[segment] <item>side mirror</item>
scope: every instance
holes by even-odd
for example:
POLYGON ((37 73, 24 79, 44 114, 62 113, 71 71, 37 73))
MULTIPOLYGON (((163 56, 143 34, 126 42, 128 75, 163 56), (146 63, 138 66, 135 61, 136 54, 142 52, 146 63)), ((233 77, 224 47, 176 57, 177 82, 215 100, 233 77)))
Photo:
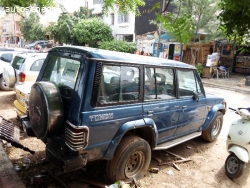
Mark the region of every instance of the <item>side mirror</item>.
POLYGON ((198 103, 199 99, 199 96, 197 92, 193 91, 193 100, 197 101, 198 103))

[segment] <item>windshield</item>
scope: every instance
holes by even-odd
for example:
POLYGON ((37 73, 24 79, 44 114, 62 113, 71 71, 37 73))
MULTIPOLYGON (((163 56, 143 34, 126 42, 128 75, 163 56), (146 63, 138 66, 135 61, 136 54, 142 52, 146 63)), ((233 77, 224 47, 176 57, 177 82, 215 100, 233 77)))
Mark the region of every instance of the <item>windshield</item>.
POLYGON ((76 60, 72 59, 54 56, 51 56, 48 62, 43 75, 41 81, 49 81, 53 82, 57 85, 60 90, 61 94, 67 97, 71 97, 74 89, 80 65, 80 62, 76 60))
POLYGON ((24 58, 16 56, 13 61, 12 66, 14 69, 19 70, 20 70, 25 60, 24 58))

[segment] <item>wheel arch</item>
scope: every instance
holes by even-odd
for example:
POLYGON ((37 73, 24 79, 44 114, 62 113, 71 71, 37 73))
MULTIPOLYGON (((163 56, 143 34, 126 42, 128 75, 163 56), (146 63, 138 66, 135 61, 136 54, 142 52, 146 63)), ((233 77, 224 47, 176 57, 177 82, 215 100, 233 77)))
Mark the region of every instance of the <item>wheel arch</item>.
POLYGON ((206 118, 205 122, 202 127, 202 131, 207 129, 214 117, 217 112, 221 112, 224 116, 226 112, 225 106, 224 108, 223 104, 216 104, 218 105, 214 105, 209 112, 206 118))
POLYGON ((131 121, 126 123, 121 126, 112 140, 104 155, 103 159, 109 160, 112 159, 119 144, 123 138, 129 135, 136 135, 145 140, 149 143, 150 147, 153 148, 155 147, 158 136, 158 135, 155 123, 153 121, 145 121, 145 119, 140 119, 142 120, 131 121))

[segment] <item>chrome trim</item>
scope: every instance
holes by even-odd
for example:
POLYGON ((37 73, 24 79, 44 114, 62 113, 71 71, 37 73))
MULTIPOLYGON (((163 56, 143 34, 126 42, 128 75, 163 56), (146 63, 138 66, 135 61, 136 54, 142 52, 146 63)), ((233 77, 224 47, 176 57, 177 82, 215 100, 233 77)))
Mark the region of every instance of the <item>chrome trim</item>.
POLYGON ((66 121, 65 134, 65 144, 71 149, 75 151, 80 151, 78 150, 84 149, 86 148, 88 144, 89 134, 89 128, 86 126, 76 126, 71 123, 68 121, 66 121), (71 130, 70 129, 71 126, 73 129, 77 129, 82 132, 79 133, 75 133, 71 130))

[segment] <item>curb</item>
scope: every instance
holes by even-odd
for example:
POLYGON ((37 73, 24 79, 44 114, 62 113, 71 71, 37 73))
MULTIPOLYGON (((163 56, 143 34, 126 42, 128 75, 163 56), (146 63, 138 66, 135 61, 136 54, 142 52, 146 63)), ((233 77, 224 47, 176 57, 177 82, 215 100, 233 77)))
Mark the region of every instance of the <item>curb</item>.
POLYGON ((208 83, 204 82, 203 81, 203 85, 206 87, 220 88, 221 89, 233 91, 242 93, 246 94, 250 94, 250 89, 244 89, 238 86, 239 87, 234 88, 226 86, 213 84, 208 83))

